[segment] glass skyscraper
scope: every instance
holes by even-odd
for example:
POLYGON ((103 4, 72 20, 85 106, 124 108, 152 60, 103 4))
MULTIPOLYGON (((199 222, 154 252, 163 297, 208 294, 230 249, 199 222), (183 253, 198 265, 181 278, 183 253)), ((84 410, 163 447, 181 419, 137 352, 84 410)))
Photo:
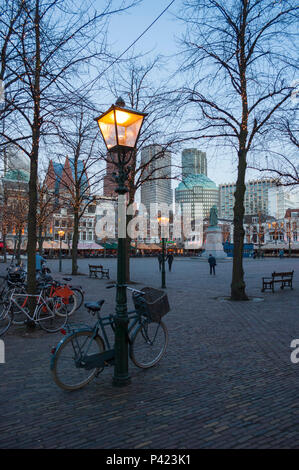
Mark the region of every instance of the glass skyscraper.
POLYGON ((207 160, 206 153, 194 148, 189 149, 184 149, 182 153, 182 174, 183 180, 189 176, 193 175, 197 175, 201 174, 207 176, 207 160))
POLYGON ((146 208, 149 214, 150 212, 150 205, 156 203, 160 204, 165 203, 169 205, 173 203, 173 194, 171 186, 171 153, 163 151, 163 148, 157 144, 146 146, 141 152, 141 165, 145 166, 142 177, 145 181, 141 186, 141 202, 146 208))

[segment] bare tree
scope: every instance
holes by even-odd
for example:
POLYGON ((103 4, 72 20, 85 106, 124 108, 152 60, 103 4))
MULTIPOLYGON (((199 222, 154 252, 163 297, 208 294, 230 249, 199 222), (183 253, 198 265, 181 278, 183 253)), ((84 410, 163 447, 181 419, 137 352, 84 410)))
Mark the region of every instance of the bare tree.
POLYGON ((234 212, 234 252, 231 296, 231 300, 247 300, 244 278, 243 257, 244 230, 243 226, 245 183, 246 170, 250 153, 267 134, 269 140, 269 124, 274 115, 289 101, 292 91, 291 83, 294 77, 295 63, 295 47, 294 40, 298 18, 298 6, 296 1, 289 0, 275 3, 271 0, 243 0, 227 1, 205 0, 185 0, 181 19, 186 23, 186 33, 183 40, 184 60, 181 69, 191 74, 187 79, 192 80, 193 86, 183 88, 182 93, 186 103, 197 113, 196 125, 193 130, 197 138, 213 140, 217 139, 220 144, 234 149, 238 166, 234 212))
POLYGON ((38 250, 41 256, 42 255, 43 249, 43 244, 48 228, 51 223, 54 213, 58 210, 58 205, 55 198, 55 194, 47 188, 47 187, 44 183, 38 182, 38 195, 37 218, 37 228, 38 246, 38 250))
MULTIPOLYGON (((108 81, 110 92, 115 96, 121 96, 128 107, 148 114, 142 127, 136 150, 129 163, 130 170, 128 176, 127 186, 128 190, 128 205, 134 204, 136 193, 141 186, 149 182, 164 179, 179 179, 181 175, 181 168, 172 161, 171 167, 164 157, 169 152, 174 152, 182 141, 177 128, 177 112, 174 112, 174 105, 169 99, 170 90, 166 82, 162 80, 157 83, 154 78, 163 64, 160 57, 149 60, 131 57, 130 60, 115 67, 113 76, 108 81), (141 159, 141 153, 147 146, 155 144, 155 152, 145 161, 141 159), (116 78, 120 76, 122 77, 121 83, 116 78)), ((131 239, 127 235, 127 253, 126 274, 127 282, 130 282, 130 267, 129 260, 131 239)), ((133 215, 127 215, 127 226, 133 217, 133 215)), ((104 159, 111 165, 111 160, 108 154, 104 159)))
POLYGON ((86 75, 87 68, 95 59, 107 60, 105 35, 107 22, 111 15, 120 12, 137 3, 137 0, 127 1, 118 1, 108 0, 101 2, 102 10, 98 12, 89 1, 83 3, 76 0, 30 0, 14 1, 10 3, 12 10, 6 13, 7 0, 1 0, 1 10, 4 14, 0 18, 0 30, 4 31, 0 45, 3 74, 6 86, 5 102, 0 117, 5 124, 1 133, 2 145, 13 143, 23 150, 30 158, 29 204, 28 219, 28 292, 32 294, 35 290, 35 260, 37 237, 37 218, 38 194, 37 187, 39 158, 44 138, 52 134, 58 125, 61 115, 65 115, 69 106, 77 103, 78 98, 82 93, 86 94, 86 84, 83 79, 86 75), (18 15, 18 22, 13 21, 18 15))
POLYGON ((294 112, 292 118, 283 116, 277 121, 272 123, 274 136, 275 135, 276 141, 272 147, 268 149, 265 158, 262 162, 257 161, 253 161, 250 167, 263 173, 268 176, 272 176, 276 181, 277 186, 286 186, 294 189, 299 183, 299 166, 298 161, 299 135, 298 120, 294 112), (280 152, 276 149, 281 147, 280 152))
MULTIPOLYGON (((79 239, 79 224, 82 217, 86 214, 88 207, 96 202, 96 194, 99 184, 103 177, 103 168, 100 164, 100 150, 98 146, 100 142, 97 130, 91 115, 82 105, 73 116, 69 116, 64 126, 60 126, 59 137, 63 155, 58 156, 59 161, 65 158, 64 155, 68 155, 66 163, 63 166, 62 172, 59 176, 59 203, 60 207, 68 207, 73 220, 72 229, 73 229, 72 242, 72 275, 78 274, 77 251, 79 239)), ((54 174, 55 179, 59 175, 54 174)))

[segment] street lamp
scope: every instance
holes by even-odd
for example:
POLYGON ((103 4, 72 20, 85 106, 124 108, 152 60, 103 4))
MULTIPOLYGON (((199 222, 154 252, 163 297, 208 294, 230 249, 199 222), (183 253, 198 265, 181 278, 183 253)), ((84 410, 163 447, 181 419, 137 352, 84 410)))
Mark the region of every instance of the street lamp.
MULTIPOLYGON (((125 185, 130 171, 129 163, 131 159, 135 157, 136 145, 146 113, 141 113, 135 110, 125 108, 125 104, 122 98, 118 98, 117 102, 113 105, 104 113, 95 119, 98 123, 102 136, 113 163, 118 170, 118 175, 113 175, 118 185, 115 191, 118 195, 118 221, 122 221, 126 229, 125 219, 126 221, 124 196, 128 191, 125 185)), ((114 386, 124 386, 131 382, 128 371, 128 323, 126 285, 126 266, 127 260, 126 253, 127 249, 126 240, 126 233, 119 225, 118 230, 118 250, 117 273, 116 311, 115 322, 115 362, 113 382, 114 386)))
POLYGON ((166 288, 166 284, 165 263, 165 245, 166 239, 164 236, 164 228, 168 225, 169 221, 169 218, 167 217, 158 217, 158 222, 160 223, 162 234, 162 266, 161 275, 162 279, 161 288, 166 288))
POLYGON ((292 253, 291 244, 292 227, 291 222, 291 217, 289 214, 288 218, 287 229, 288 245, 289 251, 288 257, 291 257, 291 251, 292 253))
POLYGON ((58 233, 58 234, 60 238, 60 242, 59 259, 59 272, 62 272, 62 239, 65 233, 63 230, 59 230, 58 233))

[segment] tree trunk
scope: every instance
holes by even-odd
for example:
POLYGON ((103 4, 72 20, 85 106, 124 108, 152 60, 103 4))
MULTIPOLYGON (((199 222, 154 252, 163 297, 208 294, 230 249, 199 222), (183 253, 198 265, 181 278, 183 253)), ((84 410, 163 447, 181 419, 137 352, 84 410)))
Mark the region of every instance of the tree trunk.
POLYGON ((18 233, 17 246, 16 254, 16 258, 17 264, 21 265, 21 250, 22 234, 22 230, 20 229, 18 233))
POLYGON ((245 184, 246 162, 246 157, 247 151, 244 149, 239 151, 238 179, 237 180, 235 196, 234 215, 234 235, 233 233, 234 245, 233 270, 231 288, 231 300, 248 300, 245 290, 244 274, 243 267, 243 254, 244 238, 245 232, 243 227, 244 211, 245 213, 244 204, 244 199, 246 188, 245 184))
POLYGON ((39 227, 38 234, 38 249, 40 256, 42 256, 43 250, 43 240, 42 231, 42 227, 39 227))
POLYGON ((78 266, 77 262, 78 256, 77 250, 79 237, 79 217, 78 210, 74 210, 74 228, 72 242, 72 275, 77 275, 78 273, 78 266))
POLYGON ((14 247, 13 251, 12 260, 13 262, 16 258, 17 244, 17 238, 15 234, 14 237, 14 247))
MULTIPOLYGON (((28 221, 28 232, 27 255, 28 260, 27 275, 27 290, 29 295, 36 295, 36 256, 37 234, 37 219, 38 197, 38 163, 41 121, 40 98, 40 77, 41 71, 40 48, 40 27, 39 0, 36 0, 35 7, 34 23, 35 27, 35 57, 34 80, 33 93, 34 103, 33 108, 34 116, 32 128, 32 148, 30 158, 29 200, 28 221)), ((29 307, 32 317, 35 309, 35 297, 29 297, 29 307)))
POLYGON ((7 258, 6 243, 6 232, 4 232, 3 235, 3 262, 6 263, 7 263, 7 258))
MULTIPOLYGON (((30 169, 29 192, 28 228, 27 256, 28 259, 27 268, 27 279, 28 293, 32 295, 36 294, 36 251, 37 235, 36 231, 37 201, 37 184, 38 172, 37 153, 32 152, 30 169)), ((34 298, 29 298, 29 300, 33 300, 30 304, 30 308, 32 313, 33 313, 35 307, 34 303, 34 298)))

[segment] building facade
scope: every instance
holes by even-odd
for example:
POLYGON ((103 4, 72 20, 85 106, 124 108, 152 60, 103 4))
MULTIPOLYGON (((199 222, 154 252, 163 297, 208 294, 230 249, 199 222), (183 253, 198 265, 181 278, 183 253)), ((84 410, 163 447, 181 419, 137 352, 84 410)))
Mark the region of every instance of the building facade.
MULTIPOLYGON (((52 207, 52 211, 43 229, 44 235, 44 239, 55 241, 60 241, 59 231, 65 232, 61 239, 66 243, 69 249, 71 248, 74 224, 74 211, 73 206, 75 202, 74 198, 75 190, 75 161, 67 157, 63 163, 50 161, 44 183, 45 193, 52 207), (49 196, 53 197, 50 200, 49 196)), ((89 202, 90 194, 88 176, 85 168, 84 161, 77 161, 77 177, 80 182, 80 191, 82 195, 81 201, 79 227, 79 243, 85 244, 94 242, 95 238, 96 208, 96 200, 89 202)))
POLYGON ((268 192, 268 205, 269 215, 279 219, 283 218, 285 214, 288 209, 297 209, 299 206, 299 192, 291 192, 286 188, 281 186, 277 187, 275 186, 270 188, 268 192))
POLYGON ((193 220, 201 219, 209 216, 211 207, 215 205, 218 207, 219 199, 219 193, 216 184, 206 176, 202 174, 197 174, 186 177, 175 190, 175 200, 180 206, 182 215, 193 220))
POLYGON ((202 174, 207 176, 207 160, 206 153, 194 148, 189 149, 184 149, 181 156, 182 162, 182 175, 183 181, 187 177, 193 175, 197 175, 202 174))
POLYGON ((171 205, 173 201, 173 192, 171 186, 171 153, 163 150, 162 146, 156 144, 154 145, 150 145, 144 148, 141 153, 141 166, 144 165, 143 176, 144 182, 141 186, 141 202, 146 208, 149 215, 150 212, 150 204, 164 204, 171 205))
MULTIPOLYGON (((260 213, 267 215, 269 214, 269 189, 275 186, 274 180, 270 179, 265 179, 261 180, 256 180, 247 182, 244 202, 245 210, 245 215, 251 215, 260 213)), ((231 183, 229 184, 221 184, 219 187, 219 210, 221 218, 233 219, 234 215, 233 211, 235 198, 233 197, 236 190, 236 183, 231 183)))

